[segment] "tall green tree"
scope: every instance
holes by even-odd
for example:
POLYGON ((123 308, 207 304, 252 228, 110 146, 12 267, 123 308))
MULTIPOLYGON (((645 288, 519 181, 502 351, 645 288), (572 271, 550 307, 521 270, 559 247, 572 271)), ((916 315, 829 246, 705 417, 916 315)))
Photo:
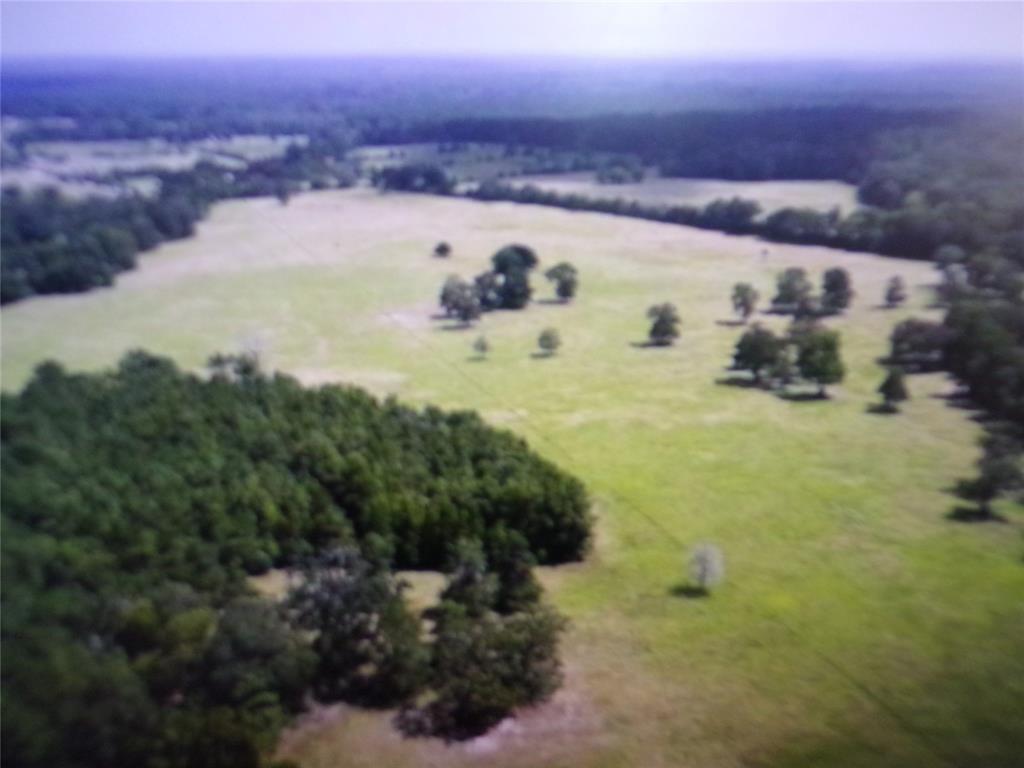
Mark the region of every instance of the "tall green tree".
POLYGON ((567 262, 562 262, 552 267, 545 273, 545 277, 549 280, 555 282, 556 293, 562 301, 569 301, 576 295, 579 282, 578 277, 578 273, 575 267, 567 262))
POLYGON ((732 305, 734 310, 741 318, 745 323, 753 313, 756 307, 759 298, 759 294, 751 284, 742 282, 734 285, 732 297, 732 305))
POLYGON ((748 370, 753 374, 755 382, 761 383, 763 372, 775 365, 782 351, 783 341, 777 337, 775 333, 759 324, 755 324, 740 337, 734 353, 733 367, 739 370, 748 370))
POLYGON ((822 309, 826 312, 832 314, 841 312, 848 308, 854 295, 851 279, 848 271, 842 268, 832 268, 825 272, 823 278, 823 287, 821 301, 822 309))
POLYGON ((906 401, 909 397, 904 374, 901 368, 895 367, 890 369, 878 390, 883 399, 883 407, 890 412, 898 411, 899 403, 906 401))
POLYGON ((845 369, 840 356, 840 338, 838 332, 821 328, 812 328, 798 337, 797 343, 798 349, 797 364, 801 377, 818 384, 820 397, 827 397, 826 386, 841 382, 845 375, 845 369))

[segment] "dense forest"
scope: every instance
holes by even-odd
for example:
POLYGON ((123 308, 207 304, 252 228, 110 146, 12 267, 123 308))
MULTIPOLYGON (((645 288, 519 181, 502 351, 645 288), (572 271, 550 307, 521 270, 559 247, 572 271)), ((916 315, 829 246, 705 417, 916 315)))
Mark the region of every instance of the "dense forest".
POLYGON ((21 394, 2 396, 4 763, 21 766, 127 765, 235 768, 260 765, 284 723, 304 706, 310 688, 319 699, 394 705, 409 701, 426 686, 435 689, 435 709, 405 714, 418 731, 457 735, 478 732, 520 705, 544 698, 557 683, 556 641, 561 621, 543 605, 529 566, 578 559, 585 553, 590 525, 588 502, 582 484, 531 452, 520 438, 488 427, 473 413, 413 409, 338 385, 306 390, 290 377, 263 375, 252 358, 215 357, 206 378, 180 372, 170 361, 135 351, 110 373, 70 374, 54 363, 42 364, 21 394), (452 574, 433 631, 445 641, 426 647, 390 568, 445 568, 452 574), (246 577, 276 566, 304 569, 284 609, 256 599, 247 590, 246 577), (463 643, 478 644, 509 665, 479 670, 477 678, 453 689, 446 671, 463 643))

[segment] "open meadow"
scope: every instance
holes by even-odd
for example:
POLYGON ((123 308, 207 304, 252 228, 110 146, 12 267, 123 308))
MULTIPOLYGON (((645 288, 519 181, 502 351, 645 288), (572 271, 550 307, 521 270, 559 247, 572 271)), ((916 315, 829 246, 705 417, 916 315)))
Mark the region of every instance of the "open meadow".
MULTIPOLYGON (((956 502, 948 488, 973 469, 981 426, 944 397, 954 386, 943 374, 911 377, 911 399, 896 417, 871 414, 892 325, 909 316, 941 317, 930 305, 935 272, 931 264, 788 245, 633 219, 536 207, 376 192, 364 188, 299 195, 286 206, 265 198, 217 204, 194 238, 161 245, 109 289, 23 301, 2 309, 2 388, 15 391, 42 359, 55 358, 74 371, 111 367, 127 349, 142 347, 199 370, 213 353, 257 349, 265 366, 292 374, 310 385, 344 381, 409 402, 478 410, 488 422, 522 434, 537 451, 582 479, 592 494, 598 522, 593 551, 584 563, 542 570, 551 601, 573 621, 564 643, 566 684, 552 701, 474 741, 453 745, 399 737, 389 715, 337 705, 312 712, 282 739, 281 753, 308 768, 437 766, 713 768, 825 766, 829 768, 1010 767, 1023 764, 1024 580, 1021 510, 1004 503, 1005 523, 964 524, 946 519, 956 502), (826 321, 841 333, 847 377, 827 401, 790 401, 756 389, 720 384, 741 328, 732 325, 729 298, 734 282, 751 281, 767 305, 779 270, 804 266, 817 284, 825 268, 848 268, 857 296, 846 315, 826 321), (535 300, 525 311, 489 313, 470 331, 436 318, 438 292, 447 274, 470 277, 484 270, 498 247, 519 242, 536 249, 542 265, 532 276, 535 300), (687 553, 698 542, 716 543, 726 556, 726 582, 707 599, 685 596, 687 553), (682 318, 681 336, 671 349, 644 348, 650 304, 674 301, 682 318), (572 305, 555 303, 542 270, 563 259, 578 266, 582 287, 572 305), (905 308, 879 309, 886 282, 898 273, 911 289, 905 308), (540 330, 557 327, 564 346, 551 358, 533 357, 540 330), (471 344, 482 333, 491 344, 488 360, 475 360, 471 344), (453 245, 448 260, 430 256, 441 239, 453 245)), ((417 574, 416 600, 437 588, 437 576, 417 574)), ((786 319, 764 315, 758 320, 782 329, 786 319)))
POLYGON ((716 200, 737 197, 753 200, 760 204, 762 217, 782 208, 807 208, 825 213, 836 207, 844 216, 858 207, 856 186, 838 181, 734 181, 715 179, 669 178, 650 176, 638 182, 615 184, 599 183, 594 172, 574 172, 576 173, 526 175, 507 181, 514 186, 532 185, 542 190, 565 195, 575 194, 592 199, 618 199, 650 205, 676 205, 702 207, 716 200))

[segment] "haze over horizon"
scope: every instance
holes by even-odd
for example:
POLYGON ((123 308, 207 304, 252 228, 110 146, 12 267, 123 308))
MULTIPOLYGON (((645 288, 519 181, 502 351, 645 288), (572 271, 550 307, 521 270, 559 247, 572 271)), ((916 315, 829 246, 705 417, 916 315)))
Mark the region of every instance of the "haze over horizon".
POLYGON ((31 58, 275 58, 368 56, 537 58, 556 57, 629 59, 634 58, 697 60, 830 60, 918 62, 941 61, 1021 61, 1024 57, 1024 4, 1016 2, 960 2, 862 3, 847 2, 627 3, 387 2, 383 3, 297 2, 28 2, 17 0, 2 3, 2 56, 8 60, 31 58))

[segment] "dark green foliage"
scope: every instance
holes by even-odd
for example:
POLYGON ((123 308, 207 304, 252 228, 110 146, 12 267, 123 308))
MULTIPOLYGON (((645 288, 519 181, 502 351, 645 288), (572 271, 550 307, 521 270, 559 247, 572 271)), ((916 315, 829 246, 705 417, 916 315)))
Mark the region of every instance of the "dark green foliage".
POLYGON ((318 649, 336 674, 325 681, 340 695, 394 701, 415 687, 418 632, 385 569, 390 560, 403 567, 439 567, 450 542, 464 536, 498 542, 516 532, 540 563, 582 557, 590 524, 583 486, 527 450, 522 439, 486 427, 474 414, 411 409, 375 399, 356 389, 331 386, 308 391, 286 376, 265 377, 251 358, 217 357, 208 379, 182 373, 169 361, 138 352, 125 356, 116 372, 71 375, 54 363, 42 364, 21 394, 3 396, 2 468, 3 666, 3 760, 24 767, 135 765, 145 768, 258 765, 282 725, 300 706, 314 660, 272 607, 245 597, 245 574, 295 562, 339 543, 362 544, 369 574, 351 591, 379 609, 377 631, 394 643, 395 652, 359 648, 377 663, 374 685, 345 674, 353 653, 340 630, 338 643, 318 649))
POLYGON ((885 409, 892 412, 897 411, 899 403, 905 401, 909 398, 904 375, 902 369, 898 368, 891 368, 877 390, 883 399, 885 409))
POLYGON ((735 197, 727 200, 715 200, 706 206, 701 217, 701 226, 730 233, 743 234, 754 230, 753 221, 761 209, 759 203, 735 197))
POLYGON ((759 294, 750 283, 737 283, 734 287, 731 299, 733 308, 736 313, 740 315, 741 319, 746 322, 754 311, 759 298, 759 294))
POLYGON ((455 185, 455 181, 445 173, 443 169, 437 166, 428 164, 410 164, 380 169, 374 172, 372 180, 375 186, 385 190, 412 192, 447 195, 453 192, 455 185))
POLYGON ((844 268, 831 268, 824 272, 821 301, 822 310, 829 314, 841 313, 849 306, 854 294, 849 273, 844 268))
POLYGON ((457 318, 464 324, 468 325, 481 316, 483 308, 478 288, 454 276, 446 279, 440 294, 439 301, 447 316, 457 318))
POLYGON ((452 249, 449 243, 442 241, 435 246, 433 253, 435 257, 442 258, 446 258, 451 255, 452 249))
POLYGON ((409 611, 402 596, 403 584, 395 580, 388 570, 375 567, 353 549, 334 549, 312 560, 303 570, 301 580, 291 591, 287 602, 298 626, 315 633, 313 645, 318 661, 314 684, 314 692, 322 701, 343 700, 377 706, 388 706, 400 703, 415 695, 425 681, 427 653, 419 638, 419 622, 409 611))
POLYGON ((782 312, 795 312, 806 302, 810 299, 813 289, 812 285, 808 278, 805 270, 801 268, 788 268, 777 276, 777 294, 772 300, 772 306, 775 311, 782 312))
POLYGON ((1019 489, 1024 478, 1019 455, 1009 454, 992 454, 987 451, 978 464, 978 476, 972 479, 959 481, 956 488, 957 493, 961 498, 977 503, 980 517, 989 518, 992 514, 991 505, 999 496, 1008 491, 1019 489))
POLYGON ((770 369, 775 365, 783 349, 784 343, 775 333, 759 324, 755 324, 740 337, 734 354, 733 367, 739 370, 747 370, 752 373, 756 382, 761 383, 763 371, 770 369))
POLYGON ((670 303, 659 304, 648 308, 647 317, 653 321, 649 333, 649 342, 656 346, 666 346, 672 344, 679 334, 680 319, 674 305, 670 303))
POLYGON ((545 272, 545 277, 556 283, 556 293, 561 300, 566 301, 571 300, 576 294, 578 287, 578 274, 576 268, 572 265, 566 262, 561 262, 545 272))
POLYGON ((541 589, 532 574, 533 559, 523 538, 514 531, 496 530, 487 538, 492 572, 482 546, 476 541, 461 540, 454 550, 448 582, 438 607, 429 612, 435 623, 432 650, 431 696, 424 708, 407 710, 399 720, 407 731, 431 733, 453 739, 469 738, 484 732, 521 707, 537 703, 549 697, 561 683, 561 667, 558 655, 558 640, 566 621, 541 602, 541 589))
POLYGON ((845 368, 840 357, 840 340, 838 332, 819 328, 813 328, 797 336, 797 365, 802 378, 818 383, 820 396, 825 397, 825 386, 842 381, 845 375, 845 368))
POLYGON ((890 336, 891 349, 888 362, 898 365, 905 370, 916 372, 937 370, 942 366, 945 349, 950 340, 950 331, 941 323, 913 318, 909 318, 895 326, 890 336))
POLYGON ((504 247, 492 256, 493 273, 498 276, 497 283, 497 307, 508 309, 520 309, 526 306, 532 295, 532 290, 529 284, 529 272, 536 267, 539 262, 535 252, 527 246, 513 244, 504 247))

